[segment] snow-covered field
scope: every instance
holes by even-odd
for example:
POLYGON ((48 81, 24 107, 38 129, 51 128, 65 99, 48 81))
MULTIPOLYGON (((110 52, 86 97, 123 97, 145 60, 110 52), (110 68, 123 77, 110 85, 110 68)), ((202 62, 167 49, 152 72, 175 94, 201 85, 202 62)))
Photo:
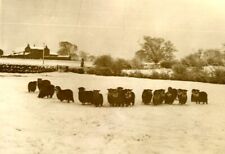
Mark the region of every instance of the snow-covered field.
POLYGON ((139 73, 147 76, 152 75, 154 72, 162 74, 162 73, 167 74, 168 74, 170 77, 173 73, 172 69, 160 68, 158 69, 137 69, 123 70, 122 71, 123 74, 130 75, 136 73, 140 74, 139 73))
POLYGON ((14 74, 0 73, 0 126, 0 154, 11 154, 104 154, 176 154, 222 154, 225 150, 225 103, 224 98, 225 86, 221 85, 191 82, 169 81, 131 78, 121 77, 106 77, 91 75, 85 75, 69 73, 63 73, 53 72, 55 73, 33 74, 14 74), (166 88, 169 86, 176 88, 185 88, 189 90, 196 88, 207 91, 209 96, 209 105, 197 105, 190 102, 190 92, 188 103, 182 106, 175 103, 174 105, 148 106, 141 104, 141 93, 144 88, 149 88, 153 89, 162 88, 166 88), (37 98, 37 93, 27 93, 27 83, 40 77, 44 79, 49 79, 55 85, 59 85, 63 88, 70 88, 74 91, 75 103, 62 103, 57 100, 55 96, 51 99, 41 99, 37 98), (133 89, 136 95, 136 103, 134 107, 120 108, 109 107, 106 98, 107 88, 121 86, 133 89), (89 105, 84 107, 78 102, 77 95, 77 89, 80 85, 88 88, 86 89, 100 89, 104 96, 104 107, 98 108, 89 105))
MULTIPOLYGON (((43 63, 42 59, 23 59, 7 58, 0 58, 0 64, 14 64, 31 65, 42 65, 43 63)), ((64 60, 50 60, 46 59, 45 61, 44 59, 44 64, 46 65, 53 66, 60 65, 64 65, 72 67, 76 67, 80 66, 80 61, 64 60)), ((85 62, 85 66, 92 66, 92 62, 85 62)))

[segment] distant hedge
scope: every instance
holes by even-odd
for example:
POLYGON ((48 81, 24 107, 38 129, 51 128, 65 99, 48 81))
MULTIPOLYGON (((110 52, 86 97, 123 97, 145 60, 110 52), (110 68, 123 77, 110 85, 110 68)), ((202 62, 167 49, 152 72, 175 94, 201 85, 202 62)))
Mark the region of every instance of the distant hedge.
POLYGON ((210 73, 205 72, 202 68, 195 67, 187 69, 183 64, 177 64, 172 67, 173 72, 174 73, 170 74, 163 72, 160 73, 155 71, 151 74, 144 74, 139 71, 134 72, 129 74, 123 73, 119 74, 115 74, 107 67, 100 68, 98 67, 86 69, 85 73, 88 74, 92 74, 106 76, 122 76, 139 78, 158 79, 167 80, 171 80, 190 81, 199 82, 210 83, 225 84, 225 70, 223 69, 216 69, 210 73))
POLYGON ((53 72, 57 70, 57 68, 53 66, 46 66, 30 65, 25 65, 9 64, 0 64, 0 72, 15 73, 38 73, 49 72, 53 72))
POLYGON ((55 66, 48 66, 28 65, 6 64, 0 64, 0 72, 15 73, 35 73, 52 72, 56 71, 65 72, 70 72, 82 74, 92 74, 106 76, 124 76, 140 78, 158 79, 169 80, 170 80, 193 81, 211 83, 225 84, 225 70, 223 69, 216 69, 210 73, 205 72, 202 68, 196 67, 190 68, 192 69, 188 69, 182 64, 177 64, 173 66, 172 71, 173 69, 173 74, 171 75, 161 72, 163 73, 154 72, 150 75, 142 74, 142 73, 138 71, 133 73, 127 74, 120 73, 120 74, 116 73, 111 70, 111 68, 105 67, 89 67, 85 68, 77 67, 72 67, 59 65, 55 66))

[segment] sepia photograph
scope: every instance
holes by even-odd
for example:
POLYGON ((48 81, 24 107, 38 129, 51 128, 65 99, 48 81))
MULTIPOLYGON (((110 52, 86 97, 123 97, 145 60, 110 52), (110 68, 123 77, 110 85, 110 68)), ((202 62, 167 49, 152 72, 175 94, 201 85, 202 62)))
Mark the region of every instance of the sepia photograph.
POLYGON ((0 0, 0 143, 0 154, 223 154, 225 150, 225 18, 225 0, 104 0, 0 0))

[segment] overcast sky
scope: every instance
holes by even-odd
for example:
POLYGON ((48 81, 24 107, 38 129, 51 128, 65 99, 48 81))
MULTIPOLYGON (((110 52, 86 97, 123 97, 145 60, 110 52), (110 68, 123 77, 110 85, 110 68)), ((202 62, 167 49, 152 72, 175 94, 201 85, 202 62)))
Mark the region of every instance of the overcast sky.
POLYGON ((0 0, 0 48, 8 51, 17 50, 24 47, 29 43, 32 45, 40 46, 44 43, 48 45, 52 52, 56 52, 59 47, 58 43, 61 41, 68 41, 78 45, 78 49, 95 54, 111 54, 117 57, 125 57, 129 58, 133 57, 135 52, 140 48, 139 43, 141 43, 144 35, 148 35, 156 37, 162 37, 173 42, 178 50, 176 54, 179 58, 190 53, 196 51, 200 48, 219 48, 225 41, 225 0, 0 0))

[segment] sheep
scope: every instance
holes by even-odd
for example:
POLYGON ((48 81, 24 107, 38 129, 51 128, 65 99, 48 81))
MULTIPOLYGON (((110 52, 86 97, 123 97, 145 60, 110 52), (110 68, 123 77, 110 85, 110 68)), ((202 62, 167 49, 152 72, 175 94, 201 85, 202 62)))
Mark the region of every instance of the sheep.
POLYGON ((129 105, 134 106, 135 102, 135 95, 133 91, 132 93, 132 89, 125 89, 123 90, 124 92, 124 105, 129 106, 129 105))
POLYGON ((186 104, 187 100, 187 90, 183 89, 178 89, 177 95, 178 97, 179 104, 183 104, 181 105, 186 104))
POLYGON ((173 104, 173 103, 177 97, 177 90, 173 88, 169 87, 168 86, 168 90, 165 94, 165 104, 173 104))
POLYGON ((66 89, 62 90, 60 86, 56 86, 55 89, 57 98, 62 102, 63 100, 67 100, 68 104, 70 101, 74 102, 73 93, 73 91, 69 89, 66 89))
POLYGON ((54 94, 55 89, 54 85, 53 85, 49 84, 51 85, 42 86, 40 89, 39 93, 38 98, 42 98, 47 97, 48 98, 52 98, 52 97, 54 94))
POLYGON ((198 96, 199 90, 197 89, 192 89, 191 100, 191 102, 196 102, 197 105, 198 96))
POLYGON ((40 90, 43 86, 47 86, 51 84, 52 83, 48 80, 43 80, 40 78, 37 79, 37 85, 39 90, 40 92, 40 90))
POLYGON ((84 87, 79 87, 78 90, 79 90, 78 94, 78 98, 79 100, 82 104, 83 106, 85 103, 92 104, 93 104, 93 91, 86 91, 84 87))
POLYGON ((28 92, 35 92, 37 84, 37 82, 36 81, 32 81, 28 83, 28 92))
POLYGON ((206 92, 198 90, 199 89, 192 89, 191 100, 191 102, 195 102, 196 104, 200 104, 200 102, 203 102, 203 104, 208 104, 208 96, 206 92))
POLYGON ((144 89, 142 93, 142 102, 145 104, 150 104, 152 97, 152 90, 150 89, 144 89))
POLYGON ((117 89, 110 88, 109 90, 108 88, 108 92, 107 96, 108 102, 110 105, 111 106, 116 106, 118 103, 119 99, 119 95, 117 89))
POLYGON ((119 87, 115 89, 112 88, 108 89, 108 96, 107 94, 108 101, 111 107, 112 106, 125 106, 134 105, 135 101, 135 95, 132 91, 132 89, 123 89, 123 87, 119 87))
POLYGON ((93 103, 96 107, 101 106, 103 106, 103 96, 100 92, 99 94, 100 90, 93 90, 93 103))
POLYGON ((192 93, 193 96, 192 96, 194 100, 196 103, 197 104, 201 104, 199 103, 203 102, 203 104, 208 104, 208 96, 206 92, 198 90, 199 89, 194 89, 194 91, 192 93))
POLYGON ((170 91, 172 95, 173 101, 177 98, 177 89, 169 87, 168 90, 169 91, 170 91))
POLYGON ((208 96, 206 92, 202 91, 199 92, 198 103, 201 104, 199 103, 203 102, 203 104, 208 104, 208 96))
POLYGON ((158 89, 160 90, 155 90, 153 94, 153 105, 158 105, 163 103, 165 96, 165 90, 163 89, 158 89))
POLYGON ((174 100, 173 98, 173 94, 169 91, 168 90, 165 94, 165 104, 173 104, 174 100))
POLYGON ((125 104, 125 93, 123 92, 125 92, 123 88, 124 87, 119 87, 116 89, 118 93, 118 100, 116 106, 124 106, 125 104))

